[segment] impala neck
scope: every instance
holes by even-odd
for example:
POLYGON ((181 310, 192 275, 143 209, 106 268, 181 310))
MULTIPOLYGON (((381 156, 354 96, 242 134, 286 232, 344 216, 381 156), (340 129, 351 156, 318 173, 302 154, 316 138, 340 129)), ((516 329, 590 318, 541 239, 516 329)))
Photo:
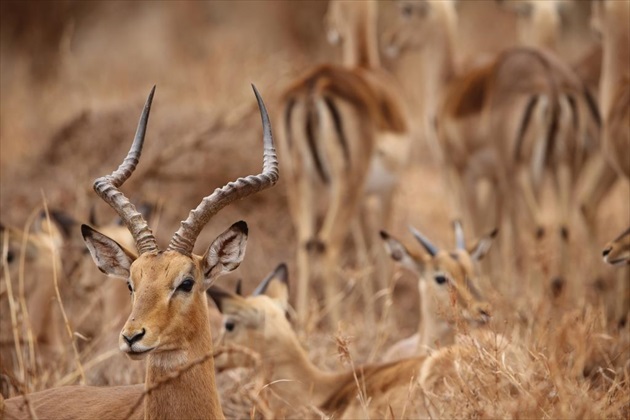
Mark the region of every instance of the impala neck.
POLYGON ((374 1, 367 1, 357 11, 357 15, 355 20, 349 24, 348 32, 344 40, 342 52, 344 66, 351 68, 359 67, 375 69, 380 67, 380 62, 378 50, 377 29, 377 13, 376 9, 377 5, 374 1))
POLYGON ((610 1, 604 5, 603 28, 603 51, 602 74, 600 82, 600 104, 602 115, 605 118, 608 114, 613 99, 621 82, 630 78, 630 73, 628 65, 630 61, 630 28, 628 24, 630 17, 630 3, 627 1, 610 1))
POLYGON ((432 298, 426 287, 421 282, 421 290, 420 292, 421 300, 420 304, 421 308, 421 315, 418 333, 419 333, 418 354, 425 354, 427 350, 439 348, 454 343, 455 332, 448 322, 439 318, 431 300, 432 298))
POLYGON ((268 345, 261 357, 270 363, 265 363, 265 377, 269 383, 274 383, 273 390, 279 395, 281 399, 295 405, 309 405, 320 406, 332 396, 342 383, 344 378, 350 374, 346 373, 332 373, 323 371, 312 363, 298 341, 297 337, 293 334, 285 337, 285 342, 275 342, 273 347, 268 345))
MULTIPOLYGON (((182 373, 174 379, 167 380, 145 398, 145 419, 166 418, 224 418, 215 382, 214 358, 210 357, 205 361, 182 373)), ((183 366, 195 360, 199 360, 213 351, 213 347, 210 329, 207 323, 208 315, 207 305, 202 312, 206 317, 201 316, 190 320, 190 324, 198 333, 185 352, 149 354, 146 381, 146 387, 148 388, 181 370, 183 366)))

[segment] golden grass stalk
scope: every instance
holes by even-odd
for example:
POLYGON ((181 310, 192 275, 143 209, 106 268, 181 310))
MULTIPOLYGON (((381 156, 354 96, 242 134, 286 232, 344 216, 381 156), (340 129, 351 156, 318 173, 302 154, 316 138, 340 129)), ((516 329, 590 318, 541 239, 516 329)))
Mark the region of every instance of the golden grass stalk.
MULTIPOLYGON (((58 250, 53 245, 52 249, 53 265, 53 277, 55 293, 64 322, 65 327, 72 346, 73 351, 76 364, 80 374, 80 384, 85 385, 85 374, 80 358, 73 331, 63 304, 59 288, 59 285, 57 273, 57 259, 56 259, 58 250)), ((44 209, 48 225, 52 227, 46 199, 43 191, 41 191, 44 209)), ((51 242, 53 242, 52 233, 49 229, 51 236, 51 242)))

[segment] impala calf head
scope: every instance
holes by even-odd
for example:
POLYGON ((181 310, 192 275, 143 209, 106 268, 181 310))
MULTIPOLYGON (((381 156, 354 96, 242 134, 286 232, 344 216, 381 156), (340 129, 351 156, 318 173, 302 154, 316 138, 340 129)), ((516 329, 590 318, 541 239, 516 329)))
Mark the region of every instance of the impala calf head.
POLYGON ((475 285, 477 275, 475 266, 476 262, 486 255, 497 232, 493 231, 479 239, 473 246, 466 248, 460 223, 456 222, 455 227, 457 243, 456 249, 451 252, 440 250, 436 247, 424 236, 414 228, 410 227, 412 234, 420 243, 426 252, 418 253, 409 250, 402 243, 385 232, 381 231, 381 236, 392 259, 397 263, 415 273, 419 276, 419 287, 421 295, 423 312, 438 317, 440 321, 452 324, 460 318, 474 324, 482 324, 487 322, 491 315, 490 305, 482 297, 475 285))
POLYGON ((237 268, 243 259, 247 240, 247 224, 238 221, 215 239, 202 257, 192 253, 195 242, 202 229, 215 214, 235 199, 242 198, 272 186, 278 179, 277 163, 268 115, 261 98, 254 87, 262 118, 264 147, 263 172, 259 175, 240 178, 216 190, 199 204, 182 223, 165 251, 159 250, 156 240, 143 216, 118 189, 132 174, 140 157, 155 87, 147 99, 131 149, 123 163, 116 171, 95 181, 94 188, 98 195, 116 210, 134 238, 138 256, 108 237, 86 225, 82 225, 82 234, 92 257, 98 268, 108 276, 120 278, 127 282, 131 294, 132 311, 119 336, 119 348, 133 359, 139 359, 150 353, 161 356, 161 365, 186 362, 188 350, 203 354, 212 349, 208 324, 207 301, 205 292, 216 278, 237 268))
MULTIPOLYGON (((289 293, 287 268, 285 264, 281 264, 261 282, 251 295, 244 297, 237 293, 230 293, 216 287, 209 288, 208 294, 214 301, 223 315, 224 320, 221 335, 221 344, 235 344, 247 347, 257 352, 264 357, 274 357, 282 353, 283 349, 289 348, 287 341, 296 341, 295 335, 287 318, 288 302, 289 293)), ((219 371, 237 367, 248 366, 253 361, 241 353, 222 353, 215 361, 215 365, 219 371)))

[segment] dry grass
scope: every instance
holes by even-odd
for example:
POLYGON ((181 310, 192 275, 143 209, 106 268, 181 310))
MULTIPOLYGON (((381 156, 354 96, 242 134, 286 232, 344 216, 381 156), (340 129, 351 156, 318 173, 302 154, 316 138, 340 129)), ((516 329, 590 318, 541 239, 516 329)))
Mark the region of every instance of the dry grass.
MULTIPOLYGON (((2 31, 14 30, 0 42, 1 155, 0 208, 3 223, 30 231, 29 213, 41 204, 42 189, 51 208, 62 208, 83 222, 93 204, 101 216, 113 214, 91 191, 91 180, 115 167, 129 146, 144 96, 152 84, 158 83, 143 159, 124 191, 134 200, 164 203, 156 234, 161 244, 168 239, 188 210, 220 184, 260 168, 260 124, 248 83, 255 82, 272 113, 278 112, 277 96, 281 88, 306 65, 334 57, 320 36, 323 5, 317 2, 283 3, 192 3, 180 8, 174 3, 137 3, 132 7, 106 2, 87 7, 66 1, 54 19, 60 26, 52 44, 36 41, 46 34, 21 34, 8 19, 18 13, 31 31, 37 31, 39 18, 17 3, 3 2, 2 31), (35 62, 33 58, 41 48, 51 48, 35 62), (41 57, 51 57, 42 68, 41 57)), ((503 343, 475 343, 462 329, 462 350, 455 373, 428 390, 413 382, 402 392, 402 412, 388 407, 391 417, 546 418, 630 418, 630 326, 619 328, 614 308, 616 284, 629 278, 603 264, 595 251, 630 223, 629 185, 620 183, 602 205, 598 243, 588 244, 577 217, 572 226, 571 247, 572 265, 566 294, 560 301, 552 300, 547 286, 556 260, 550 238, 538 244, 530 237, 521 249, 500 253, 508 267, 518 254, 526 263, 517 275, 496 274, 481 285, 495 308, 491 327, 511 341, 508 349, 503 343)), ((67 262, 84 259, 78 227, 59 251, 63 265, 39 277, 40 282, 58 278, 58 299, 67 309, 64 357, 48 361, 29 329, 25 300, 33 290, 27 280, 40 272, 25 244, 12 245, 7 235, 3 235, 0 295, 3 321, 10 319, 10 342, 0 343, 18 360, 13 371, 1 366, 4 397, 80 381, 82 374, 72 350, 73 343, 89 384, 91 370, 111 361, 112 351, 96 355, 89 351, 98 335, 79 341, 78 319, 93 303, 75 281, 98 271, 85 263, 74 271, 67 262), (9 251, 19 257, 9 264, 9 251)), ((341 301, 344 322, 338 332, 325 329, 315 321, 299 330, 312 359, 320 366, 334 370, 376 359, 387 345, 414 332, 418 321, 416 280, 397 272, 389 290, 380 291, 375 299, 380 310, 376 325, 368 324, 359 305, 362 271, 348 269, 346 278, 356 279, 341 301)), ((238 275, 251 287, 278 262, 287 261, 293 274, 294 246, 282 178, 277 188, 238 203, 220 213, 199 237, 197 252, 201 253, 213 237, 236 220, 245 219, 251 227, 248 254, 238 273, 220 281, 229 286, 238 275)), ((412 223, 443 246, 452 243, 450 228, 452 213, 439 169, 432 161, 424 144, 418 143, 414 166, 408 172, 405 188, 398 194, 392 232, 400 234, 412 223)), ((286 407, 277 412, 271 411, 272 387, 262 382, 255 368, 217 375, 225 414, 234 418, 325 417, 316 407, 286 407)), ((468 5, 466 52, 472 57, 508 44, 514 35, 508 21, 478 34, 479 22, 493 9, 485 2, 481 14, 468 5)), ((368 410, 376 397, 359 392, 361 406, 368 410)), ((95 304, 93 314, 98 321, 101 308, 95 304)), ((218 331, 216 316, 210 321, 214 331, 218 331)), ((314 310, 312 321, 323 315, 314 310)), ((363 389, 357 376, 357 390, 363 389)))

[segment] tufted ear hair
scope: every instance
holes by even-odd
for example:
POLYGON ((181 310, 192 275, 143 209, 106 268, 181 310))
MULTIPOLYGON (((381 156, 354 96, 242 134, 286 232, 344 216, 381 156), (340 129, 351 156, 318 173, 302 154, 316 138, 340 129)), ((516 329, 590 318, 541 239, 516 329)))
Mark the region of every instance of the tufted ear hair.
POLYGON ((243 221, 239 221, 218 236, 209 247, 202 259, 202 268, 204 275, 204 284, 207 289, 213 283, 215 279, 221 275, 232 271, 238 268, 244 257, 246 248, 248 233, 248 229, 247 224, 243 221))
POLYGON ((82 225, 81 230, 83 238, 91 255, 99 270, 111 277, 115 277, 127 280, 130 275, 130 267, 137 257, 134 254, 117 243, 116 241, 86 225, 82 225))

